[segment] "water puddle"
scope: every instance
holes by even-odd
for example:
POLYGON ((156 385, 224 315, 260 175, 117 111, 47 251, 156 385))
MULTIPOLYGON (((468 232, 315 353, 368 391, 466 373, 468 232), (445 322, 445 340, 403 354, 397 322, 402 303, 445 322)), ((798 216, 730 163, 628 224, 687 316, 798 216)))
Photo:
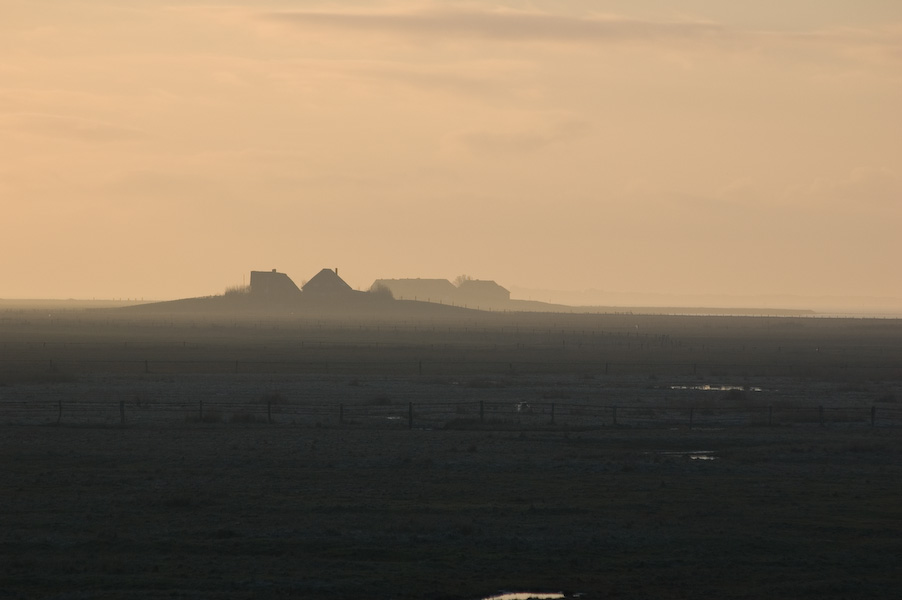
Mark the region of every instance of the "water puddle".
POLYGON ((537 593, 521 592, 513 593, 508 592, 488 597, 482 600, 541 600, 562 599, 566 597, 563 593, 537 593))
POLYGON ((688 390, 711 391, 731 391, 735 390, 739 391, 756 392, 764 391, 759 387, 749 387, 741 386, 721 385, 703 384, 701 385, 692 385, 688 386, 674 385, 670 386, 670 390, 688 390))
POLYGON ((716 451, 702 450, 696 450, 692 451, 665 451, 657 453, 663 456, 688 457, 691 460, 701 460, 710 461, 717 460, 716 451))

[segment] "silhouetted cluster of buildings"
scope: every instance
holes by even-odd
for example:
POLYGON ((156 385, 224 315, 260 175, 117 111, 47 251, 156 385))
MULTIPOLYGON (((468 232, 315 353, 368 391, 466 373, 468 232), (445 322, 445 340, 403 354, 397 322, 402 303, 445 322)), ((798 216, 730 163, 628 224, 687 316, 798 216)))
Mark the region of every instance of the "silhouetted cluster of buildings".
POLYGON ((354 290, 343 280, 338 276, 338 269, 323 269, 308 281, 300 289, 287 274, 278 272, 275 268, 270 271, 251 271, 249 292, 255 296, 276 299, 286 299, 303 294, 307 297, 312 296, 327 296, 361 294, 354 290))
POLYGON ((394 298, 463 306, 474 308, 488 308, 505 304, 510 301, 510 292, 492 280, 465 279, 457 287, 449 281, 444 279, 416 279, 380 279, 375 281, 371 290, 386 289, 390 290, 394 298))
MULTIPOLYGON (((393 298, 401 300, 411 300, 477 308, 491 308, 503 306, 510 301, 510 292, 493 281, 487 280, 465 279, 458 286, 445 279, 417 279, 377 279, 371 287, 370 292, 390 292, 393 298)), ((338 274, 338 269, 323 269, 299 288, 288 275, 274 270, 268 271, 251 271, 249 293, 256 297, 277 300, 287 300, 302 295, 307 298, 326 298, 341 299, 364 293, 352 289, 338 274)))

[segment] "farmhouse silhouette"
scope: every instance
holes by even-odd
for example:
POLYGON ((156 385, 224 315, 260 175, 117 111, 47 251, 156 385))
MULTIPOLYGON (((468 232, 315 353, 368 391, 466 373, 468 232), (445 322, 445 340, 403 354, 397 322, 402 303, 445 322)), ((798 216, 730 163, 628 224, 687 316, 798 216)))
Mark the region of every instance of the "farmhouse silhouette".
MULTIPOLYGON (((225 294, 137 305, 123 309, 144 312, 186 313, 229 313, 244 314, 258 312, 269 313, 347 316, 359 317, 378 316, 448 318, 461 315, 460 311, 586 313, 623 312, 623 308, 595 306, 574 306, 511 298, 510 291, 492 280, 482 280, 460 275, 453 283, 447 279, 423 278, 376 279, 367 291, 355 290, 340 277, 338 268, 324 268, 299 287, 287 274, 274 269, 267 271, 250 271, 250 285, 227 288, 225 294)), ((630 307, 629 312, 648 313, 761 314, 781 315, 806 314, 812 311, 777 309, 679 309, 630 307)))
POLYGON ((356 291, 339 276, 338 269, 324 268, 299 288, 289 276, 274 269, 270 271, 252 271, 248 293, 255 299, 271 302, 301 300, 317 302, 325 300, 339 304, 360 301, 364 298, 378 298, 383 301, 387 298, 481 309, 507 309, 510 302, 510 292, 494 281, 463 278, 458 286, 445 279, 422 279, 418 278, 396 279, 377 279, 367 292, 356 291))
POLYGON ((370 290, 385 289, 390 290, 394 298, 478 308, 499 309, 508 308, 510 301, 510 292, 494 281, 465 278, 456 286, 446 279, 429 279, 410 278, 406 279, 377 279, 370 290))

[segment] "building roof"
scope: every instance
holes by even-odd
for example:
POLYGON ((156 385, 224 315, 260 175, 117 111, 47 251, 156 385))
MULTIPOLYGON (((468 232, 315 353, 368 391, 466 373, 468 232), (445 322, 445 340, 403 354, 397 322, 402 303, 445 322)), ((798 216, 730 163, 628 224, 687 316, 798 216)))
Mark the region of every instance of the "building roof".
POLYGON ((302 291, 306 293, 344 293, 353 291, 351 287, 338 276, 337 269, 333 270, 332 269, 324 268, 312 278, 303 286, 302 291))
POLYGON ((506 301, 510 299, 510 292, 495 282, 490 280, 465 280, 458 286, 458 296, 461 300, 469 302, 491 302, 506 301))
POLYGON ((251 271, 250 276, 250 290, 252 294, 270 297, 293 296, 300 293, 300 290, 294 282, 289 278, 287 274, 278 272, 274 269, 271 271, 251 271))
POLYGON ((412 278, 408 279, 379 279, 374 282, 371 289, 382 287, 388 288, 396 299, 413 299, 425 301, 450 301, 456 292, 455 286, 445 279, 429 279, 412 278))
POLYGON ((462 281, 458 289, 462 290, 478 292, 503 292, 508 294, 510 292, 492 280, 479 280, 469 279, 462 281))

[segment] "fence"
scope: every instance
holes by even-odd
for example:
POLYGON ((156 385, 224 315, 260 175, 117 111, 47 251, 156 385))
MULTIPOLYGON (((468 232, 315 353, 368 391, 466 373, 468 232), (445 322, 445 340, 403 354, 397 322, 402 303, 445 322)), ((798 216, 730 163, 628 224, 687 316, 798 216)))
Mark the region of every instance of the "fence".
POLYGON ((205 359, 9 359, 0 361, 0 381, 16 382, 22 380, 39 382, 79 374, 103 373, 121 375, 168 374, 364 374, 438 376, 447 375, 560 374, 685 376, 722 375, 789 376, 825 380, 870 379, 886 381, 902 381, 902 363, 889 364, 830 362, 821 364, 784 362, 703 362, 570 360, 492 360, 475 353, 471 359, 450 358, 441 360, 417 359, 402 360, 392 359, 349 360, 328 356, 299 360, 205 359))
POLYGON ((179 423, 212 424, 270 424, 308 427, 454 429, 495 429, 499 430, 633 428, 685 428, 692 429, 736 427, 831 426, 891 427, 902 425, 902 407, 869 406, 849 407, 801 406, 706 407, 626 406, 548 402, 489 402, 403 403, 379 402, 363 404, 328 403, 291 403, 279 400, 248 403, 224 402, 151 402, 139 400, 111 402, 57 401, 20 401, 0 403, 0 425, 91 425, 114 426, 167 425, 179 423))

